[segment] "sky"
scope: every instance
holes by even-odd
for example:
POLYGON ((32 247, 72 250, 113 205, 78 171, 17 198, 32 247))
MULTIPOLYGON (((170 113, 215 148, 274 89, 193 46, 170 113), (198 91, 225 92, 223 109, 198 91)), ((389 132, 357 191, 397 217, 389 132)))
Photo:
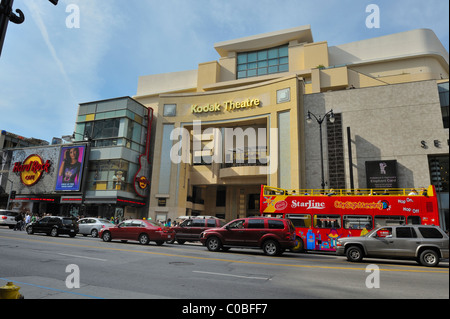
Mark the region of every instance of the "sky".
POLYGON ((99 100, 136 95, 139 76, 197 69, 199 63, 218 60, 219 56, 214 47, 214 43, 307 25, 311 26, 314 42, 327 41, 330 46, 421 28, 428 28, 433 30, 449 52, 449 2, 445 0, 220 0, 59 0, 57 7, 46 0, 15 0, 13 8, 22 10, 25 16, 25 23, 18 25, 9 23, 0 63, 0 129, 29 138, 33 137, 51 142, 52 138, 73 134, 79 104, 99 100), (379 28, 368 28, 365 21, 374 11, 365 12, 371 3, 379 7, 379 28))

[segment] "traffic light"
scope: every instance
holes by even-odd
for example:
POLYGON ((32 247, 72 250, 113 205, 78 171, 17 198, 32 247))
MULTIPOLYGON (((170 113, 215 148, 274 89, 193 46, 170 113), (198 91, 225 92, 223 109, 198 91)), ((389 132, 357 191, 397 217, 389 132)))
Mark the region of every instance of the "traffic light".
POLYGON ((11 191, 10 198, 11 199, 15 199, 16 195, 16 191, 11 191))
POLYGON ((59 0, 49 0, 50 2, 56 6, 57 5, 59 0))

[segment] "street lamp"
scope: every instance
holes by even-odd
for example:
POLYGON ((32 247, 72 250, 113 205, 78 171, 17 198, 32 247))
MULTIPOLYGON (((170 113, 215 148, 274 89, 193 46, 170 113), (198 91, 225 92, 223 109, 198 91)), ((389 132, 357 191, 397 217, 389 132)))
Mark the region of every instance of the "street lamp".
POLYGON ((316 115, 309 111, 306 120, 309 125, 313 122, 313 116, 319 125, 320 131, 320 145, 321 165, 321 185, 323 190, 325 188, 324 175, 324 166, 323 151, 322 130, 322 124, 323 122, 327 117, 329 114, 329 119, 331 123, 334 123, 335 121, 333 110, 328 111, 322 118, 321 116, 317 117, 316 115))
MULTIPOLYGON (((25 17, 23 13, 20 9, 16 9, 17 14, 13 12, 12 8, 14 0, 1 0, 0 7, 0 57, 1 55, 4 41, 9 21, 10 21, 16 24, 21 24, 25 21, 25 17)), ((49 0, 52 4, 56 6, 59 0, 49 0)))

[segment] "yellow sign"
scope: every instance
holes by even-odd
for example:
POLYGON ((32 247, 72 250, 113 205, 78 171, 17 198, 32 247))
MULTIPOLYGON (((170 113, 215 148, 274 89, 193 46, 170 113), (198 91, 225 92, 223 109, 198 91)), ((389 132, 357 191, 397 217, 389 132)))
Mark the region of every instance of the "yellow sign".
POLYGON ((248 109, 256 107, 261 106, 261 101, 258 99, 248 99, 240 102, 228 101, 221 103, 217 103, 205 105, 204 106, 194 105, 191 106, 191 112, 194 114, 206 113, 215 112, 220 112, 223 110, 231 112, 231 111, 235 111, 241 109, 248 109))

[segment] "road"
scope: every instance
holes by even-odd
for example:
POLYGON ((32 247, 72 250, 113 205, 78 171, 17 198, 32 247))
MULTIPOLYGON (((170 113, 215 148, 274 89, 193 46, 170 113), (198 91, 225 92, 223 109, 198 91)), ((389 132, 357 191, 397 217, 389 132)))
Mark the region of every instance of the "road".
POLYGON ((412 261, 369 260, 356 264, 347 262, 345 258, 332 255, 316 254, 296 254, 288 252, 279 257, 267 257, 260 250, 232 249, 228 252, 212 253, 199 244, 169 245, 158 246, 154 243, 144 246, 132 242, 126 243, 117 242, 105 243, 101 239, 79 236, 72 238, 61 236, 54 238, 44 235, 32 235, 0 227, 0 287, 12 280, 26 299, 167 299, 171 298, 187 300, 214 299, 240 300, 247 299, 259 300, 272 299, 391 299, 430 298, 449 299, 449 261, 443 262, 436 268, 425 268, 412 261), (366 271, 366 267, 371 264, 378 265, 379 271, 366 271), (72 288, 76 281, 78 270, 80 288, 72 288), (378 288, 375 277, 379 273, 378 288), (369 289, 366 283, 372 284, 373 288, 369 289))

